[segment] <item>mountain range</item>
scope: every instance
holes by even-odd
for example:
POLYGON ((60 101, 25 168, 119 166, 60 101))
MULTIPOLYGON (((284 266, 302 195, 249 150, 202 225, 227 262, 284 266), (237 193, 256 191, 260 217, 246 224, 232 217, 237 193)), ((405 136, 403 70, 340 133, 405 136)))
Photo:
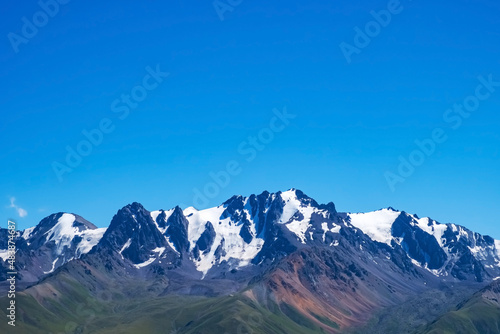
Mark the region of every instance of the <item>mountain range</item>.
MULTIPOLYGON (((18 333, 249 333, 499 333, 499 313, 500 241, 454 224, 444 224, 391 208, 365 213, 337 212, 334 203, 320 204, 296 188, 282 192, 232 197, 219 206, 202 210, 192 208, 149 211, 138 203, 129 204, 118 211, 107 228, 99 228, 74 213, 57 213, 44 218, 37 226, 18 232, 16 260, 19 314, 18 333)), ((0 229, 0 290, 7 291, 7 264, 6 229, 0 229)), ((0 323, 0 331, 13 330, 0 323)))

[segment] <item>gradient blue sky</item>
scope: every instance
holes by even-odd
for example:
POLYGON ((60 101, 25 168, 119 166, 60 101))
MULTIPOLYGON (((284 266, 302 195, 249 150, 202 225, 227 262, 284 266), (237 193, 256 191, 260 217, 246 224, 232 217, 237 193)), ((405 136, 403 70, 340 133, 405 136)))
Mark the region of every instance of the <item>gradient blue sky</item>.
POLYGON ((333 201, 339 211, 367 211, 389 206, 446 222, 454 222, 500 239, 499 209, 500 197, 500 88, 454 131, 442 118, 445 111, 474 92, 480 75, 500 80, 500 6, 498 1, 400 1, 403 9, 348 65, 339 47, 340 42, 353 43, 355 27, 371 21, 370 11, 386 9, 388 1, 243 1, 220 20, 211 1, 124 1, 74 1, 60 7, 59 13, 15 53, 7 36, 11 31, 20 35, 24 17, 30 19, 40 8, 36 1, 3 4, 0 22, 1 92, 0 217, 17 219, 20 229, 34 225, 50 213, 62 211, 78 213, 99 226, 107 226, 118 209, 135 200, 151 210, 193 205, 194 188, 202 190, 210 179, 209 173, 223 170, 229 160, 238 161, 242 170, 205 206, 216 206, 232 195, 297 188, 321 202, 333 201), (450 137, 403 183, 393 192, 388 186, 383 173, 397 170, 399 155, 407 157, 415 148, 414 140, 428 138, 435 127, 442 127, 450 137), (67 144, 74 148, 83 139, 82 130, 97 128, 102 118, 109 118, 116 128, 60 183, 52 167, 54 161, 64 162, 67 144), (122 121, 110 108, 113 101, 142 82, 147 66, 156 67, 171 74, 122 121), (268 126, 275 108, 283 109, 296 116, 250 163, 238 151, 238 145, 268 126), (28 215, 19 217, 21 207, 28 215))

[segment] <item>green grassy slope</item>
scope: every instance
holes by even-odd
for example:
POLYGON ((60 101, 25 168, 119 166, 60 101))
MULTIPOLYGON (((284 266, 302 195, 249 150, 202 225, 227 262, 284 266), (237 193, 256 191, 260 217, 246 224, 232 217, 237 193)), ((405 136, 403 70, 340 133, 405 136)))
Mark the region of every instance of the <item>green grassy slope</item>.
POLYGON ((456 311, 450 312, 444 315, 422 332, 426 334, 500 334, 500 308, 494 304, 484 300, 479 300, 456 311))
MULTIPOLYGON (((130 334, 168 333, 177 334, 227 334, 231 333, 278 334, 305 334, 324 333, 319 327, 296 312, 292 312, 286 307, 274 305, 265 309, 250 299, 240 294, 213 298, 180 296, 171 295, 153 298, 139 297, 132 300, 119 297, 106 300, 102 300, 90 295, 88 291, 73 281, 69 280, 60 285, 65 287, 63 294, 58 290, 50 291, 50 296, 34 298, 37 294, 17 293, 17 319, 15 328, 8 326, 6 321, 0 321, 0 333, 26 333, 35 334, 84 333, 109 334, 113 333, 130 334), (286 309, 286 315, 280 309, 286 309)), ((3 297, 0 301, 0 317, 6 319, 4 306, 8 301, 3 297)))
POLYGON ((500 282, 496 281, 475 294, 468 300, 458 306, 456 310, 447 313, 442 316, 436 321, 431 324, 424 330, 420 333, 428 334, 500 334, 500 282))

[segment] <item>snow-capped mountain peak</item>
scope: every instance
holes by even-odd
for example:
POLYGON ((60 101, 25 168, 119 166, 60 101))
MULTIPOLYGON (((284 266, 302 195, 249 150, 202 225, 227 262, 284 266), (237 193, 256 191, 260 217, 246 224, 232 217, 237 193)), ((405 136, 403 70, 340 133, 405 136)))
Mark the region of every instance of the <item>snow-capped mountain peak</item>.
POLYGON ((369 248, 376 258, 375 252, 382 251, 384 260, 391 259, 401 268, 417 266, 429 271, 437 276, 464 279, 471 277, 478 281, 500 275, 500 242, 453 224, 441 224, 427 217, 423 218, 390 208, 364 213, 337 213, 334 203, 320 204, 299 190, 293 188, 283 192, 270 193, 265 191, 258 195, 232 197, 219 206, 200 210, 190 206, 183 210, 178 206, 169 210, 148 211, 140 203, 132 203, 119 210, 108 228, 99 229, 81 217, 70 213, 54 214, 44 219, 34 228, 28 229, 21 233, 25 245, 20 244, 21 256, 29 257, 30 265, 42 270, 38 275, 35 269, 33 279, 38 279, 40 273, 49 273, 74 258, 78 258, 94 249, 103 254, 116 254, 118 261, 127 261, 138 270, 154 270, 159 264, 174 268, 187 264, 201 273, 204 277, 211 272, 215 274, 251 266, 268 264, 301 248, 313 247, 354 247, 362 252, 369 248), (42 256, 34 258, 30 254, 36 249, 42 256))
POLYGON ((348 214, 351 224, 355 227, 361 230, 373 240, 390 245, 393 239, 391 229, 392 231, 392 225, 397 218, 402 213, 389 208, 366 213, 352 213, 348 214))
POLYGON ((55 244, 54 255, 59 256, 72 247, 72 244, 77 244, 74 257, 78 258, 92 249, 100 240, 106 229, 104 228, 90 228, 88 224, 78 222, 75 215, 68 213, 63 213, 58 219, 56 224, 50 229, 44 233, 45 237, 45 243, 53 242, 55 244))
POLYGON ((438 276, 452 276, 463 280, 468 275, 473 275, 478 281, 483 279, 483 272, 494 274, 500 269, 500 242, 495 240, 488 236, 484 236, 473 232, 462 226, 454 224, 442 224, 428 217, 420 218, 415 215, 389 208, 366 213, 351 213, 347 214, 350 224, 361 230, 373 240, 386 244, 392 247, 402 247, 415 264, 424 268, 438 276))
POLYGON ((199 211, 197 210, 187 209, 183 212, 187 214, 188 226, 188 234, 190 246, 189 250, 193 253, 193 260, 198 270, 206 274, 207 271, 215 265, 225 261, 232 264, 236 267, 245 266, 254 258, 262 247, 264 240, 257 235, 256 225, 253 223, 252 208, 250 207, 248 198, 239 197, 229 201, 224 205, 199 211), (242 235, 242 231, 246 231, 249 235, 246 237, 242 235), (238 208, 234 206, 237 202, 238 208))
POLYGON ((17 241, 16 264, 23 280, 28 281, 36 281, 43 275, 51 273, 60 266, 89 252, 93 247, 97 245, 107 228, 98 228, 94 225, 83 218, 74 214, 61 212, 49 216, 45 218, 37 225, 20 232, 17 241))

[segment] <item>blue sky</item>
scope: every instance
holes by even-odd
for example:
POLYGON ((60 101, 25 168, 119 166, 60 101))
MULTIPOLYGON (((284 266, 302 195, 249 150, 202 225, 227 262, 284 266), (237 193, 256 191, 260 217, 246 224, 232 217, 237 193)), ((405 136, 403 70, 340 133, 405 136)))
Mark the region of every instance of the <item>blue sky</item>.
POLYGON ((473 102, 481 77, 500 82, 499 3, 494 1, 401 1, 388 23, 371 32, 370 42, 351 55, 349 63, 340 48, 342 42, 355 47, 356 27, 363 31, 374 19, 372 14, 396 5, 390 1, 260 1, 222 2, 222 21, 212 1, 124 1, 119 2, 75 1, 60 5, 56 13, 45 21, 38 1, 2 5, 0 28, 3 35, 0 50, 2 85, 0 136, 1 141, 0 216, 17 220, 20 229, 34 225, 50 213, 62 211, 78 213, 99 226, 106 226, 119 208, 136 200, 151 210, 181 205, 216 206, 234 194, 248 194, 297 188, 321 202, 334 201, 339 211, 368 211, 390 206, 445 222, 454 222, 500 239, 499 208, 500 87, 478 87, 487 96, 464 118, 446 121, 444 115, 455 103, 473 102), (391 186, 386 180, 387 172, 397 175, 401 157, 407 159, 420 162, 411 173, 391 186), (434 129, 441 129, 447 140, 436 144, 429 155, 421 156, 414 141, 431 139, 434 129), (69 167, 66 160, 68 149, 89 153, 69 167), (34 17, 41 26, 25 39, 22 27, 34 17), (101 132, 89 146, 82 132, 96 129, 101 132), (139 100, 124 102, 133 92, 139 100), (212 175, 220 175, 219 185, 214 184, 212 175), (150 76, 155 70, 165 74, 150 76))

